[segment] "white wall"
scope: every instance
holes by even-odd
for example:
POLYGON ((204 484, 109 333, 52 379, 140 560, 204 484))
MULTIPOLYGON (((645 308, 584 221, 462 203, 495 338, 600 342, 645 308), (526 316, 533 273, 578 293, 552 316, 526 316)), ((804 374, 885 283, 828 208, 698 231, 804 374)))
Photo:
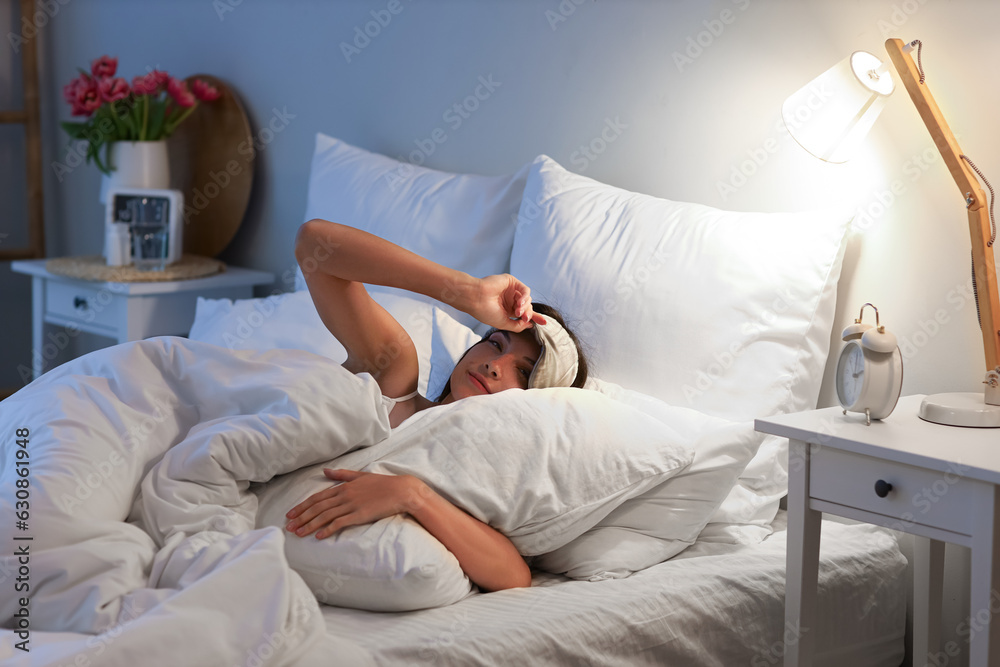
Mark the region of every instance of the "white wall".
MULTIPOLYGON (((904 91, 897 91, 858 158, 845 165, 826 165, 802 151, 781 129, 779 110, 785 97, 852 51, 862 49, 884 56, 885 37, 922 38, 928 83, 967 153, 1000 185, 1000 134, 995 131, 1000 85, 992 30, 1000 20, 1000 4, 979 0, 780 0, 646 1, 592 0, 494 1, 399 0, 398 6, 390 0, 336 2, 244 0, 74 0, 61 5, 42 30, 47 164, 66 160, 66 150, 56 122, 69 117, 59 91, 79 67, 102 53, 116 54, 127 77, 156 65, 180 76, 204 71, 227 79, 244 98, 256 128, 265 127, 279 111, 289 119, 258 156, 256 186, 247 220, 223 259, 281 274, 292 266, 292 236, 303 215, 307 170, 315 131, 322 130, 369 149, 404 158, 438 127, 448 139, 425 159, 429 167, 492 174, 512 171, 541 152, 598 180, 650 194, 737 210, 798 210, 849 203, 861 211, 847 255, 838 312, 838 328, 847 324, 866 300, 878 305, 884 322, 901 337, 906 355, 904 394, 979 389, 983 363, 974 305, 968 298, 969 244, 964 203, 904 91), (458 127, 444 113, 474 91, 481 77, 500 84, 458 127), (581 150, 599 137, 609 118, 624 128, 600 155, 585 159, 581 150), (343 49, 379 15, 392 19, 347 59, 343 49)), ((47 170, 47 227, 50 255, 100 253, 101 221, 96 168, 80 166, 60 182, 47 170)), ((21 348, 0 363, 3 374, 31 353, 21 348)), ((820 404, 834 404, 829 367, 820 404)), ((959 551, 952 569, 962 572, 963 555, 959 551)))

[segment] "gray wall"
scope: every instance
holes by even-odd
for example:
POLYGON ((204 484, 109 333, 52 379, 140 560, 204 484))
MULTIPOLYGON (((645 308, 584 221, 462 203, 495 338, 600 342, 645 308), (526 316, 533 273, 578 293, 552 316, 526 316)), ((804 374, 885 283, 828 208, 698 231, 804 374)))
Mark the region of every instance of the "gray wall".
MULTIPOLYGON (((75 0, 50 3, 55 10, 41 29, 48 255, 101 253, 103 208, 98 201, 99 173, 91 166, 77 167, 57 180, 54 164, 67 160, 67 142, 56 123, 70 118, 60 88, 98 54, 116 54, 127 77, 154 66, 182 76, 204 71, 228 80, 244 99, 257 133, 281 113, 280 130, 258 155, 252 204, 237 238, 222 257, 233 263, 282 273, 292 265, 291 238, 303 215, 307 173, 314 132, 321 130, 372 150, 405 157, 437 127, 446 131, 448 140, 425 159, 435 168, 493 174, 513 170, 542 152, 589 176, 642 192, 739 210, 792 210, 853 202, 863 213, 847 259, 840 320, 847 321, 861 302, 874 301, 909 347, 904 393, 975 389, 981 379, 980 343, 970 302, 956 298, 968 283, 968 242, 963 204, 916 113, 902 92, 894 96, 860 157, 845 165, 823 164, 800 150, 778 127, 783 98, 856 48, 884 55, 884 36, 922 37, 927 44, 924 58, 935 94, 972 157, 990 175, 1000 139, 993 127, 998 87, 989 82, 997 57, 988 35, 989 19, 1000 18, 1000 7, 984 1, 718 0, 714 2, 464 1, 281 2, 260 0, 75 0), (480 77, 491 77, 501 85, 458 127, 443 114, 474 91, 480 77), (610 117, 626 127, 604 152, 590 160, 580 150, 598 137, 610 117), (376 35, 347 57, 344 51, 366 27, 376 35), (383 28, 373 22, 377 15, 392 17, 383 28)), ((0 354, 0 385, 16 383, 13 368, 28 356, 28 280, 3 268, 1 294, 11 313, 0 354)), ((6 205, 24 196, 6 147, 0 163, 4 230, 11 225, 6 205)), ((0 57, 0 76, 15 70, 10 50, 0 57)), ((827 381, 822 402, 835 402, 827 381)))
MULTIPOLYGON (((837 326, 845 325, 864 301, 873 301, 908 347, 904 394, 979 389, 982 355, 973 306, 959 297, 969 284, 968 237, 963 203, 916 113, 902 90, 894 96, 860 155, 845 166, 824 164, 802 152, 780 129, 780 105, 786 96, 856 49, 884 56, 885 37, 922 38, 930 86, 968 153, 1000 185, 1000 135, 995 128, 1000 87, 993 29, 1000 21, 1000 4, 981 0, 817 0, 611 1, 573 0, 511 1, 381 0, 344 2, 243 0, 52 0, 56 11, 41 30, 43 74, 48 255, 99 253, 103 244, 97 169, 80 166, 58 182, 51 165, 66 158, 66 142, 56 123, 70 116, 59 94, 76 69, 102 53, 116 54, 129 78, 152 65, 182 76, 205 71, 227 80, 242 95, 257 130, 269 125, 277 110, 289 120, 257 156, 255 189, 246 220, 223 260, 280 274, 292 266, 292 238, 304 212, 307 175, 314 133, 320 130, 390 156, 406 156, 438 127, 448 134, 426 163, 440 169, 495 174, 512 171, 541 152, 598 180, 655 195, 739 210, 795 210, 847 203, 861 211, 847 256, 837 326), (500 84, 457 128, 443 114, 474 91, 481 76, 500 84), (625 128, 600 154, 587 159, 580 150, 600 135, 608 119, 617 119, 625 128), (367 28, 375 34, 346 57, 345 49, 367 28)), ((0 292, 7 314, 0 349, 0 385, 19 383, 14 368, 29 359, 29 281, 0 267, 0 292)), ((5 152, 0 158, 1 216, 22 191, 5 152)), ((10 50, 0 57, 0 103, 8 91, 10 50)), ((821 403, 835 403, 828 371, 821 403)))

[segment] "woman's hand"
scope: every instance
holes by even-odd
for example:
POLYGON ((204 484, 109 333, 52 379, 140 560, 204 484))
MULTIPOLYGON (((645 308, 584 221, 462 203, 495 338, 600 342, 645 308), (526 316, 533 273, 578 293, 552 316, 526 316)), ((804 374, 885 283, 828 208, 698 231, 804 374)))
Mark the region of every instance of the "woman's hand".
POLYGON ((348 526, 369 523, 394 514, 407 513, 456 557, 463 570, 474 583, 487 591, 530 586, 531 574, 528 566, 508 538, 444 499, 418 478, 407 475, 395 476, 353 471, 324 469, 324 474, 329 478, 343 483, 312 495, 287 513, 288 523, 285 528, 302 538, 316 531, 316 539, 323 539, 348 526))
POLYGON ((469 312, 479 321, 496 328, 514 331, 521 331, 531 326, 531 322, 545 323, 544 317, 533 312, 530 295, 530 288, 509 273, 484 277, 479 282, 479 295, 469 312))
POLYGON ((326 538, 348 526, 371 523, 388 516, 412 511, 419 507, 429 490, 420 480, 411 476, 397 476, 346 470, 324 469, 324 473, 329 479, 343 483, 313 494, 288 512, 286 529, 302 538, 316 531, 316 539, 326 538))

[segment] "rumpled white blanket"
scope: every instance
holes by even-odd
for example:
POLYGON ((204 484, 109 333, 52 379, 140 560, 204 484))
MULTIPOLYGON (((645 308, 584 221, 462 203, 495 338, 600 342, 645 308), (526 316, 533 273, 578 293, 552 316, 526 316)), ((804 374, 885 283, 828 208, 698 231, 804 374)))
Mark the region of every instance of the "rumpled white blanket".
MULTIPOLYGON (((101 665, 287 665, 308 663, 329 649, 316 599, 285 560, 282 530, 272 527, 255 530, 256 496, 247 490, 250 484, 378 442, 389 434, 388 418, 377 386, 370 377, 352 375, 333 362, 301 351, 238 352, 180 338, 162 337, 116 346, 87 355, 51 371, 0 404, 0 544, 0 627, 0 658, 35 665, 76 664, 82 658, 101 665), (46 643, 30 653, 32 632, 86 633, 46 643)), ((337 646, 342 665, 364 662, 352 645, 337 646)))

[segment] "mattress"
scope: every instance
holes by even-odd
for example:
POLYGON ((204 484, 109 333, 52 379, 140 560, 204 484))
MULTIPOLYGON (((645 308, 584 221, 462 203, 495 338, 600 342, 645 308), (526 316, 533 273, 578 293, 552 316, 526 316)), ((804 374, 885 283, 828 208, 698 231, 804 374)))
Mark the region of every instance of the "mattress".
MULTIPOLYGON (((589 665, 766 666, 782 664, 785 644, 796 639, 784 623, 785 529, 781 512, 771 537, 753 546, 698 542, 676 558, 623 579, 587 582, 536 572, 532 588, 475 595, 448 607, 405 613, 378 613, 326 607, 322 610, 330 639, 351 642, 376 665, 589 665)), ((906 562, 892 534, 875 526, 845 524, 824 520, 818 593, 821 618, 816 637, 816 665, 896 666, 903 660, 907 595, 906 562)))

